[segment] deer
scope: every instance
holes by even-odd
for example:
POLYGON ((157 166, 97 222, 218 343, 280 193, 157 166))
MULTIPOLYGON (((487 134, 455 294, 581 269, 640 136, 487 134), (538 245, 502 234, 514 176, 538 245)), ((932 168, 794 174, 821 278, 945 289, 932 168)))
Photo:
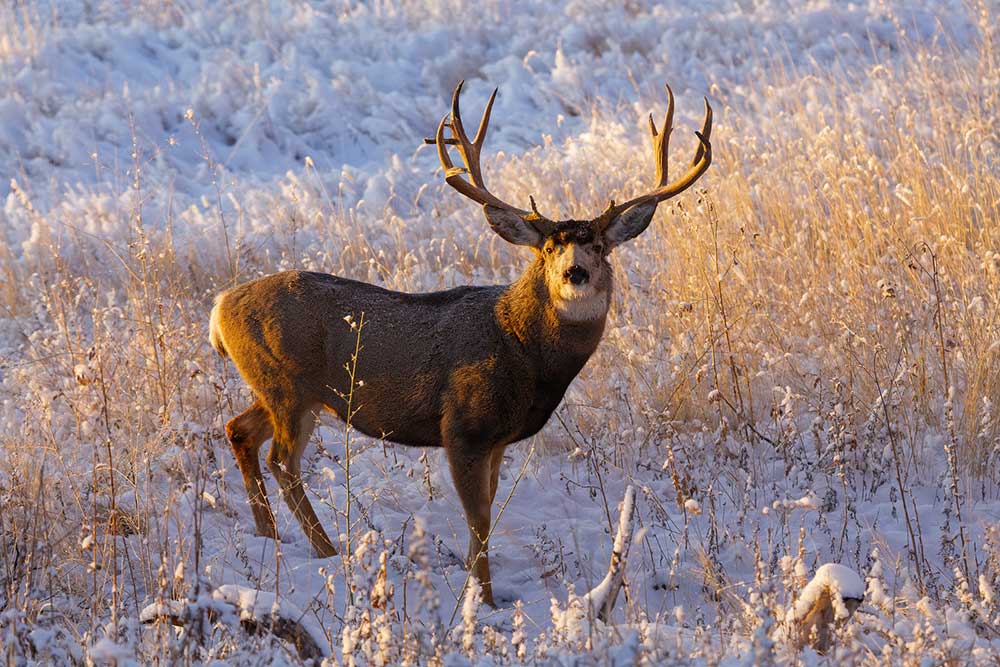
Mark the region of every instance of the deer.
POLYGON ((479 581, 483 601, 495 607, 488 559, 491 512, 505 449, 541 430, 601 341, 611 302, 613 277, 608 258, 614 248, 644 232, 659 204, 690 188, 707 171, 712 159, 712 109, 707 99, 695 156, 686 171, 674 181, 668 181, 668 145, 673 126, 674 96, 668 84, 666 115, 659 132, 650 114, 656 181, 648 191, 617 205, 614 200, 593 220, 553 220, 540 214, 532 196, 527 210, 507 203, 488 191, 479 162, 497 90, 488 99, 475 137, 470 140, 463 125, 459 102, 464 81, 453 92, 450 112, 441 119, 433 140, 447 185, 482 207, 487 223, 504 241, 531 249, 534 257, 517 280, 507 285, 467 286, 427 293, 404 293, 334 275, 294 270, 258 278, 219 293, 210 314, 209 339, 216 352, 232 361, 254 395, 253 404, 226 424, 226 433, 244 480, 257 534, 279 539, 258 456, 262 443, 273 440, 265 461, 290 509, 319 558, 338 554, 312 508, 301 479, 301 459, 319 415, 329 410, 363 434, 408 446, 442 447, 470 534, 466 566, 479 581), (343 320, 363 314, 365 323, 357 375, 364 380, 352 387, 345 364, 354 353, 358 335, 343 320), (449 151, 456 148, 465 166, 455 166, 449 151), (344 396, 353 390, 351 414, 344 396))

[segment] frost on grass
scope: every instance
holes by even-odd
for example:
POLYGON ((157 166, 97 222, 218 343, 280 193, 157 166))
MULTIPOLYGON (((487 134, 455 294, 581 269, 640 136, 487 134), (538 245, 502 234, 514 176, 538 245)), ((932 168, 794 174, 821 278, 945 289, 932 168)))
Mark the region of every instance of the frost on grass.
MULTIPOLYGON (((976 2, 658 3, 484 2, 457 40, 454 19, 468 9, 450 0, 365 3, 88 3, 0 2, 0 563, 0 645, 13 665, 149 664, 170 654, 180 665, 305 663, 272 624, 292 619, 337 664, 648 664, 811 664, 808 634, 792 631, 827 594, 829 658, 886 663, 996 664, 1000 549, 1000 385, 1000 200, 995 6, 976 2), (237 282, 284 268, 316 269, 411 292, 509 281, 527 258, 495 237, 478 211, 445 188, 434 151, 420 144, 441 119, 456 81, 465 78, 471 107, 500 86, 483 167, 504 197, 579 218, 649 185, 648 112, 662 113, 664 81, 678 94, 673 146, 685 153, 701 109, 684 101, 707 94, 716 110, 713 165, 697 188, 662 206, 647 233, 615 252, 616 294, 604 341, 534 445, 537 452, 490 539, 497 609, 463 613, 462 514, 442 452, 407 450, 354 435, 349 499, 340 424, 322 424, 302 460, 307 490, 324 526, 359 547, 346 559, 315 560, 287 508, 275 503, 281 544, 257 535, 223 425, 253 398, 204 338, 213 294, 237 282), (844 622, 858 580, 827 576, 820 590, 806 575, 823 563, 840 563, 865 577, 865 602, 844 622), (172 599, 160 614, 200 614, 202 627, 139 624, 138 610, 172 599), (629 486, 642 491, 629 505, 636 528, 627 540, 615 505, 629 486), (608 601, 617 581, 622 587, 610 623, 592 622, 589 602, 608 601), (609 579, 609 554, 623 555, 616 576, 609 579), (251 635, 244 621, 273 627, 251 635)), ((515 444, 505 454, 515 468, 527 449, 515 444)), ((498 498, 514 484, 505 468, 498 498)))
POLYGON ((789 499, 777 500, 772 503, 772 509, 776 510, 785 511, 801 510, 805 511, 816 510, 819 506, 817 496, 811 491, 806 495, 796 499, 789 499))
POLYGON ((327 638, 322 629, 313 624, 300 609, 288 602, 280 602, 275 594, 236 585, 223 585, 213 591, 210 597, 199 598, 194 604, 178 600, 150 604, 139 613, 139 621, 146 624, 162 622, 189 629, 206 620, 213 623, 237 620, 242 628, 249 634, 262 634, 269 633, 289 643, 304 661, 329 656, 327 638))

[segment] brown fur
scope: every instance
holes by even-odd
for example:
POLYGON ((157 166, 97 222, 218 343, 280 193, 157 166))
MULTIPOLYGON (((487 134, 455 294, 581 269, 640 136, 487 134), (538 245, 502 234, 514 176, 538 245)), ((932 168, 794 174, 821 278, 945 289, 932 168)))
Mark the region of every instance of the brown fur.
POLYGON ((210 342, 220 354, 231 358, 256 395, 256 403, 226 426, 244 479, 259 534, 277 536, 256 453, 265 439, 274 438, 267 460, 288 503, 317 553, 325 557, 337 553, 306 498, 299 474, 300 458, 314 425, 316 411, 326 407, 346 419, 344 397, 351 391, 346 365, 354 353, 356 335, 344 321, 345 316, 366 320, 357 372, 363 383, 354 386, 351 422, 360 432, 411 446, 443 446, 470 531, 469 566, 481 583, 484 602, 493 603, 488 557, 490 515, 505 447, 539 432, 561 400, 567 388, 595 350, 603 334, 612 288, 612 272, 606 258, 611 249, 645 231, 659 203, 689 188, 711 164, 711 109, 706 98, 706 113, 694 162, 678 180, 667 183, 667 139, 672 129, 674 99, 668 86, 668 111, 659 133, 651 119, 657 185, 649 192, 607 209, 592 221, 554 221, 540 215, 531 199, 531 212, 508 205, 487 191, 482 179, 480 155, 496 91, 491 96, 473 141, 466 136, 459 112, 460 82, 453 95, 451 114, 442 119, 434 139, 447 182, 463 195, 481 204, 489 226, 508 242, 533 248, 537 258, 517 281, 508 286, 466 287, 426 294, 405 294, 326 274, 290 271, 255 280, 220 294, 210 317, 210 342), (447 148, 456 143, 466 168, 455 169, 447 148), (445 127, 454 135, 446 141, 445 127))
POLYGON ((220 294, 212 313, 210 339, 219 353, 232 359, 257 398, 253 405, 226 426, 245 483, 258 534, 277 536, 258 460, 259 446, 272 435, 274 440, 267 461, 296 517, 318 555, 335 555, 336 549, 315 516, 298 476, 299 462, 317 412, 325 407, 344 419, 349 379, 345 366, 353 354, 356 333, 343 318, 365 316, 357 373, 364 385, 355 387, 353 426, 365 434, 412 446, 445 446, 450 467, 470 528, 469 561, 483 586, 485 600, 492 603, 486 539, 504 448, 539 431, 562 399, 565 390, 595 350, 603 332, 612 283, 610 268, 592 233, 578 242, 563 235, 546 241, 561 247, 548 253, 544 243, 521 279, 508 286, 463 287, 428 294, 405 294, 330 275, 297 271, 280 273, 246 283, 220 294), (597 316, 585 320, 567 319, 557 304, 567 262, 586 265, 592 277, 580 292, 599 306, 597 316))

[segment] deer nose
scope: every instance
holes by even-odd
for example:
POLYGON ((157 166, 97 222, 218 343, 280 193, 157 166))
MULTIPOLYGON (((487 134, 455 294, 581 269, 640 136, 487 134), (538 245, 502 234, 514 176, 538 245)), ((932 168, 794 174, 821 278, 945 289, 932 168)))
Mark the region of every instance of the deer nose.
POLYGON ((589 280, 589 272, 580 265, 574 265, 564 272, 564 279, 575 285, 581 285, 585 283, 589 280))

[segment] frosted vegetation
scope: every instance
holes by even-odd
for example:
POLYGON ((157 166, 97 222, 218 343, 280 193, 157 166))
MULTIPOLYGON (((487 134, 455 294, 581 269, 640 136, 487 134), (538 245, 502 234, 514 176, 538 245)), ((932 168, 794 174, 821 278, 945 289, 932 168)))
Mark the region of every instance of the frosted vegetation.
POLYGON ((373 1, 19 2, 0 5, 0 660, 12 665, 299 665, 305 661, 279 628, 291 617, 331 664, 649 664, 995 664, 1000 655, 1000 260, 1000 7, 985 2, 646 2, 373 1), (497 498, 507 502, 493 533, 491 560, 498 610, 461 598, 466 527, 441 452, 406 449, 361 437, 331 420, 318 430, 303 465, 313 503, 331 534, 354 547, 349 557, 317 560, 284 504, 276 503, 282 544, 258 537, 222 426, 249 403, 245 385, 206 343, 211 296, 228 285, 284 268, 316 269, 410 291, 511 280, 529 258, 491 233, 478 210, 444 186, 432 148, 421 145, 445 112, 454 83, 464 78, 470 118, 499 85, 485 168, 491 188, 522 206, 530 193, 551 216, 595 215, 610 198, 636 194, 653 176, 645 114, 663 112, 665 80, 678 93, 676 156, 691 156, 702 94, 715 108, 714 163, 696 189, 661 207, 648 232, 613 256, 618 283, 605 340, 543 433, 511 449, 497 498), (865 580, 864 600, 850 618, 838 597, 832 649, 823 657, 794 635, 808 581, 827 562, 822 579, 856 590, 855 571, 865 580), (622 594, 605 624, 580 600, 606 576, 625 486, 635 486, 635 524, 622 594), (139 622, 149 605, 183 616, 184 628, 139 622), (344 462, 350 440, 350 500, 344 462))

